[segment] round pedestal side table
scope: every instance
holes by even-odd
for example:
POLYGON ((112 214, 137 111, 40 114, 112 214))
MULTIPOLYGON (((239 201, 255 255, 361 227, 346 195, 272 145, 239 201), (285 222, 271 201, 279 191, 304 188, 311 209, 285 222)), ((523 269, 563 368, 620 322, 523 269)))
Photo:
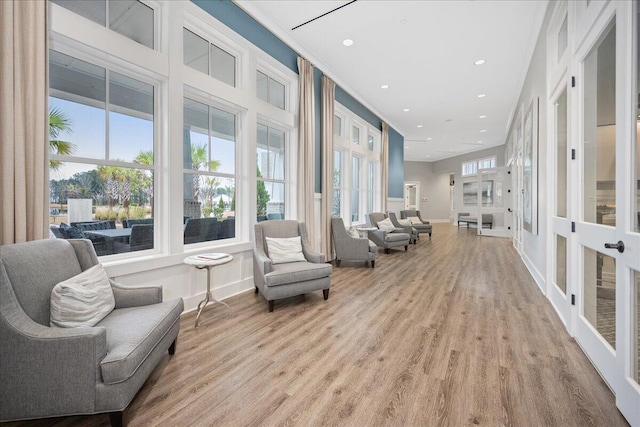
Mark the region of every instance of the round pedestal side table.
POLYGON ((213 267, 228 263, 233 260, 233 255, 222 253, 208 253, 210 254, 193 255, 184 259, 185 264, 194 266, 198 269, 207 268, 207 289, 205 297, 198 305, 198 310, 195 322, 195 328, 198 329, 199 318, 206 305, 211 301, 215 303, 219 303, 225 306, 230 310, 229 305, 224 302, 214 298, 211 293, 211 270, 213 267))

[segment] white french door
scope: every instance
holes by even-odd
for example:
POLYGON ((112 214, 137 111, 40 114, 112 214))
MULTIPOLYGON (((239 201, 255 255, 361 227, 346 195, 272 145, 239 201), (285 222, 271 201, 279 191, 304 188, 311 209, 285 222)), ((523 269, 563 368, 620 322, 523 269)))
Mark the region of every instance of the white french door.
POLYGON ((576 190, 572 199, 572 217, 576 222, 576 231, 570 243, 571 258, 569 268, 577 298, 574 330, 576 338, 616 395, 617 406, 632 425, 640 425, 640 398, 638 350, 639 325, 640 235, 638 231, 638 172, 640 157, 637 146, 639 108, 637 52, 638 38, 638 2, 583 2, 572 4, 577 28, 589 28, 582 40, 577 39, 574 62, 577 84, 573 94, 579 108, 575 111, 576 135, 572 140, 577 152, 576 165, 578 178, 571 181, 576 190))

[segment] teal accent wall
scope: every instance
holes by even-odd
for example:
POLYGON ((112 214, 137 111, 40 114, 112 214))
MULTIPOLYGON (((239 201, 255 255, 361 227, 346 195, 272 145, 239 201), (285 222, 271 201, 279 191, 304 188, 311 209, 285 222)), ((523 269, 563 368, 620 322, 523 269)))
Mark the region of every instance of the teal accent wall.
POLYGON ((389 154, 388 158, 389 162, 388 187, 388 197, 393 198, 403 198, 404 174, 404 137, 393 128, 389 127, 389 154))
MULTIPOLYGON (((190 0, 195 4, 215 18, 293 71, 298 74, 297 60, 299 54, 230 0, 190 0)), ((404 139, 399 133, 390 127, 389 144, 389 190, 388 197, 403 197, 404 163, 403 159, 404 139)), ((321 83, 322 71, 315 67, 314 71, 315 113, 316 126, 315 133, 315 189, 316 193, 321 193, 321 167, 322 163, 321 136, 321 83)), ((373 113, 340 87, 336 86, 336 100, 363 119, 380 130, 382 121, 373 113)))

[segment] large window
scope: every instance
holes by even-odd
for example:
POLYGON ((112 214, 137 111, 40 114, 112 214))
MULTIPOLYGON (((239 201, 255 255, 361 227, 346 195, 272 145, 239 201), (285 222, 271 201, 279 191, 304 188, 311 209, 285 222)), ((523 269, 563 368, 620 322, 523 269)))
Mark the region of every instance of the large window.
POLYGON ((91 239, 99 256, 153 248, 154 198, 155 85, 138 77, 52 50, 49 56, 50 79, 49 126, 51 155, 50 166, 50 220, 54 234, 63 238, 86 238, 91 239))
POLYGON ((341 216, 341 211, 342 199, 341 199, 343 192, 341 188, 343 184, 342 171, 342 152, 339 150, 334 150, 334 165, 333 188, 333 193, 332 216, 341 216))
POLYGON ((154 38, 154 10, 142 2, 135 0, 97 0, 89 1, 67 0, 50 0, 53 2, 82 16, 110 29, 143 45, 153 49, 155 44, 154 38))
POLYGON ((380 210, 380 153, 381 131, 374 126, 365 122, 358 116, 341 105, 336 103, 336 112, 334 118, 334 172, 333 215, 341 216, 346 224, 353 223, 364 223, 366 219, 366 214, 380 210), (344 130, 344 134, 335 131, 338 126, 344 130))
POLYGON ((268 219, 285 219, 285 194, 286 186, 285 175, 286 133, 282 130, 276 129, 259 123, 257 134, 257 197, 256 204, 258 221, 268 219))
POLYGON ((183 156, 184 174, 183 183, 184 214, 185 221, 184 244, 196 243, 214 240, 235 238, 235 182, 236 118, 235 114, 190 98, 184 97, 184 125, 183 156))

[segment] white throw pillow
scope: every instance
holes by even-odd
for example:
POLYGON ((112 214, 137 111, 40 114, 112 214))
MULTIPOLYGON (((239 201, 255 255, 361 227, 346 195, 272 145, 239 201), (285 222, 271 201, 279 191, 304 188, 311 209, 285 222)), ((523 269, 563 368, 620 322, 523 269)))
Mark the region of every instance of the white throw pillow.
POLYGON ((306 261, 306 259, 302 251, 301 237, 299 236, 289 238, 274 238, 266 237, 269 257, 274 265, 277 264, 306 261))
POLYGON ((408 217, 408 218, 411 222, 411 224, 421 224, 422 222, 419 217, 415 216, 416 217, 408 217))
POLYGON ((401 219, 397 220, 400 225, 407 226, 412 226, 413 224, 411 220, 407 218, 408 219, 401 219))
POLYGON ((379 229, 385 231, 390 232, 394 231, 396 227, 394 226, 389 218, 387 218, 377 223, 379 229))
POLYGON ((73 277, 55 285, 51 293, 50 314, 50 326, 67 328, 84 326, 89 327, 94 326, 110 313, 115 307, 115 301, 109 280, 101 264, 99 264, 73 277))
POLYGON ((352 237, 356 238, 360 238, 360 235, 358 231, 355 227, 352 226, 347 229, 347 233, 352 237))

